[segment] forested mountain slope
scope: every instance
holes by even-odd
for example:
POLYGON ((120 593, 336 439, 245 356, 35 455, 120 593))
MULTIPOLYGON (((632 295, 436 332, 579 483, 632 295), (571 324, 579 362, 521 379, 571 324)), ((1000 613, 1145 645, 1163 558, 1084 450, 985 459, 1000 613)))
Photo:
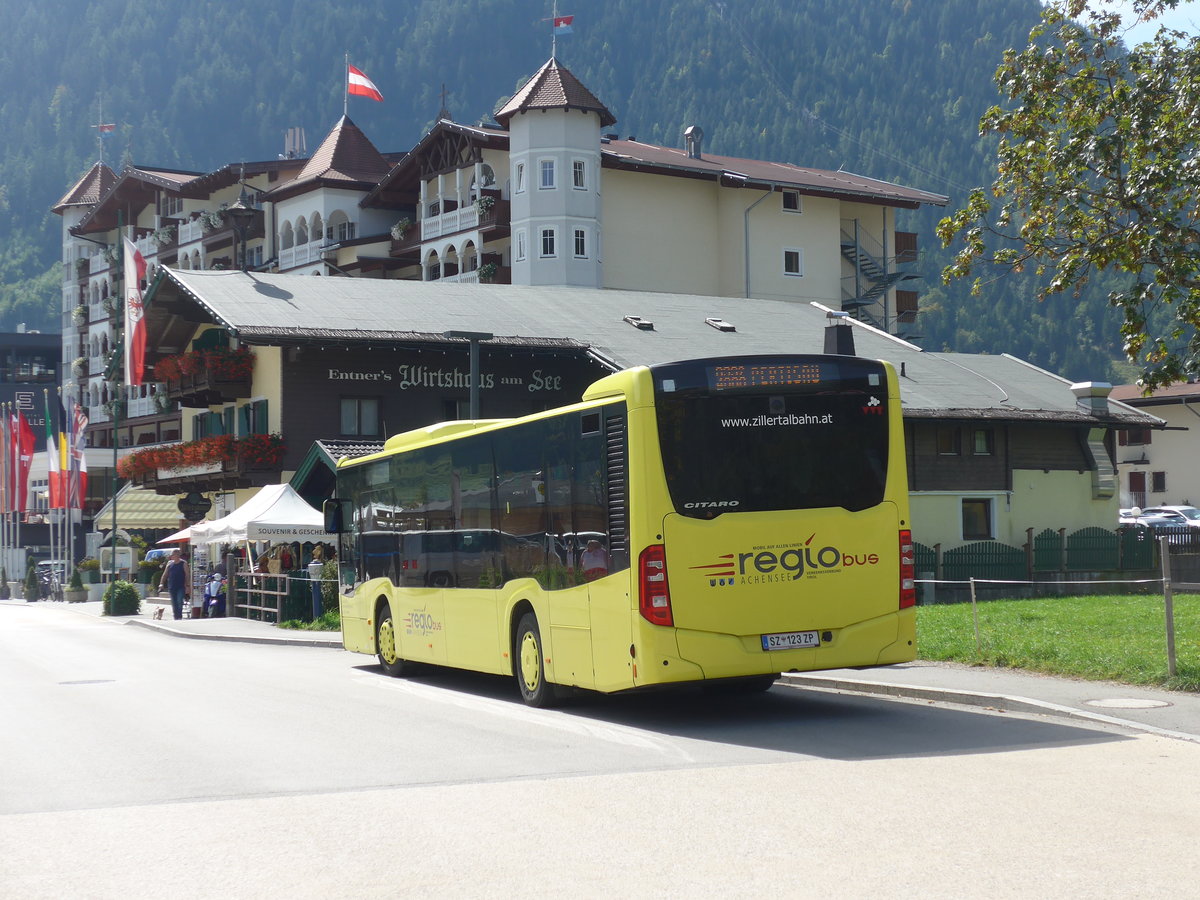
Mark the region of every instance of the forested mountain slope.
MULTIPOLYGON (((247 5, 208 0, 68 0, 47 6, 0 0, 0 81, 5 85, 0 120, 0 330, 18 323, 55 331, 59 306, 59 219, 48 210, 97 157, 96 128, 99 118, 119 125, 102 152, 117 171, 125 161, 203 171, 239 161, 270 159, 282 151, 284 130, 302 125, 312 150, 343 111, 343 55, 366 72, 386 96, 383 104, 352 98, 350 115, 382 151, 404 151, 413 145, 436 118, 444 84, 447 106, 458 121, 479 122, 550 56, 549 0, 347 0, 265 0, 247 5)), ((1004 48, 1023 45, 1040 9, 1037 0, 818 0, 782 4, 772 0, 562 0, 559 12, 574 15, 574 34, 559 38, 558 57, 616 114, 620 134, 677 146, 687 125, 700 124, 711 153, 845 169, 950 195, 952 206, 974 185, 990 182, 991 146, 977 136, 979 115, 998 98, 991 78, 1004 48)), ((1009 278, 970 298, 966 285, 939 286, 937 277, 947 255, 938 249, 932 227, 942 211, 930 209, 901 224, 920 233, 925 277, 921 330, 925 347, 977 352, 1011 352, 1073 378, 1101 378, 1119 354, 1117 327, 1100 287, 1090 296, 1035 305, 1030 284, 1009 278)))

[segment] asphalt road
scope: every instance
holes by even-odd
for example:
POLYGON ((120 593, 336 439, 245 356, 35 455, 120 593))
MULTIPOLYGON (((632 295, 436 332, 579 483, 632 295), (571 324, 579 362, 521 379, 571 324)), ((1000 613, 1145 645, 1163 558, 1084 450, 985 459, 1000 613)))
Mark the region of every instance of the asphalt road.
POLYGON ((509 680, 439 670, 409 681, 385 678, 368 657, 322 648, 193 641, 80 615, 61 605, 0 605, 0 896, 181 897, 609 896, 960 897, 1175 897, 1191 893, 1200 876, 1200 744, 1111 725, 780 685, 757 697, 715 697, 695 691, 620 697, 586 696, 564 710, 531 710, 518 703, 509 680))

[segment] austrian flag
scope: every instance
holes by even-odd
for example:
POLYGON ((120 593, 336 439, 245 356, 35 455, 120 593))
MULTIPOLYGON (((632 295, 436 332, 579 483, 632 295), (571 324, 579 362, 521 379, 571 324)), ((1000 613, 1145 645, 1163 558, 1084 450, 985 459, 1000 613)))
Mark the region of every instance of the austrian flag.
POLYGON ((348 73, 347 88, 348 94, 367 97, 376 101, 383 102, 383 96, 372 81, 360 70, 352 65, 348 65, 348 73))

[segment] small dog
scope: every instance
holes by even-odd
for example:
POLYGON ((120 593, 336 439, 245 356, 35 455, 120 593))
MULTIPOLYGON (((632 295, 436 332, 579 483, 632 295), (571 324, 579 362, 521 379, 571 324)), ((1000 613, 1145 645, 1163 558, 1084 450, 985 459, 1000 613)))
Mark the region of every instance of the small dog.
POLYGON ((153 619, 157 620, 161 620, 163 618, 164 608, 163 606, 158 606, 155 610, 153 615, 153 619))

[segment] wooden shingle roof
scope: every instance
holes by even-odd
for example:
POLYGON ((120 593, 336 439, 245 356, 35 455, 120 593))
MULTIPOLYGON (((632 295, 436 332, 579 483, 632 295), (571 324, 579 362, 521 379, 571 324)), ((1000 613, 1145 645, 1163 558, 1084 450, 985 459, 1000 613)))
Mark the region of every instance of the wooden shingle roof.
POLYGON ((555 58, 551 58, 495 115, 496 120, 507 127, 509 119, 518 112, 552 109, 577 109, 599 113, 602 128, 613 124, 617 121, 610 111, 567 69, 559 65, 555 58))

